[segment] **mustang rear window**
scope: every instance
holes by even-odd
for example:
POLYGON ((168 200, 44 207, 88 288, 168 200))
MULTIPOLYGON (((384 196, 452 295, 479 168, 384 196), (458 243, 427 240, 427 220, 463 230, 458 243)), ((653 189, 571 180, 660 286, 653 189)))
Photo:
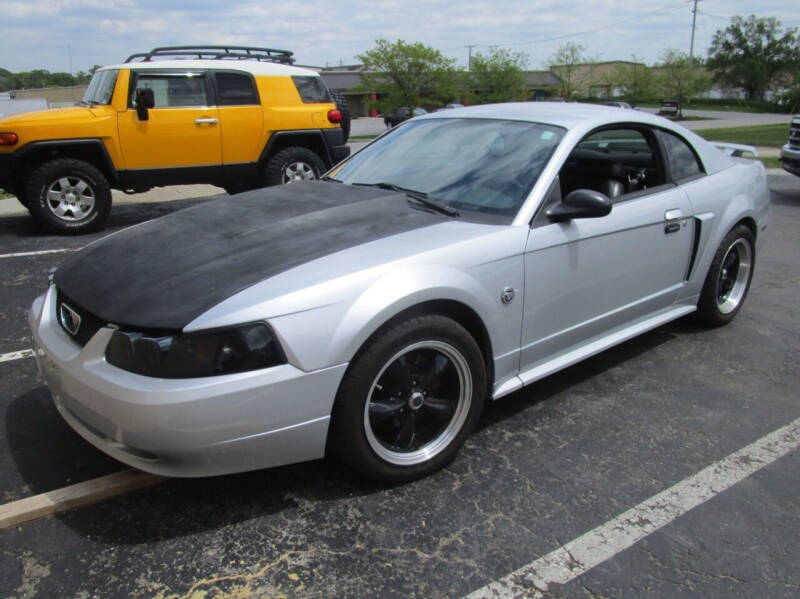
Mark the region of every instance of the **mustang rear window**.
POLYGON ((292 78, 303 102, 306 103, 331 103, 332 101, 328 91, 321 78, 317 76, 293 76, 292 78))

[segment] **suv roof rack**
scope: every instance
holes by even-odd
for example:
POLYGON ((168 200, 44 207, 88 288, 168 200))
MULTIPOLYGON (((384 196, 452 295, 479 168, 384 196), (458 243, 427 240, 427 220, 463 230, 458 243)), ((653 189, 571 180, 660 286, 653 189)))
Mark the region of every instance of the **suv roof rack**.
POLYGON ((154 58, 177 57, 203 59, 218 59, 253 60, 286 64, 290 65, 294 63, 293 52, 285 50, 244 46, 168 46, 166 47, 156 47, 149 52, 133 54, 126 59, 124 63, 137 62, 151 62, 154 58))

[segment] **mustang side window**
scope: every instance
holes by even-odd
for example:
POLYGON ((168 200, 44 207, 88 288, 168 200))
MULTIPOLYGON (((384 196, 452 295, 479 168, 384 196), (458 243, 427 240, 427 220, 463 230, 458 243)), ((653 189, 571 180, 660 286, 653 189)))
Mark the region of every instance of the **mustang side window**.
POLYGON ((662 169, 651 144, 654 140, 651 135, 646 136, 640 129, 626 128, 614 128, 595 132, 584 138, 573 150, 560 172, 561 190, 564 197, 574 190, 583 188, 599 191, 613 200, 635 192, 654 187, 663 183, 662 169))
POLYGON ((661 130, 660 135, 668 154, 670 170, 673 180, 677 182, 705 173, 704 172, 696 156, 688 144, 676 135, 667 131, 661 130))

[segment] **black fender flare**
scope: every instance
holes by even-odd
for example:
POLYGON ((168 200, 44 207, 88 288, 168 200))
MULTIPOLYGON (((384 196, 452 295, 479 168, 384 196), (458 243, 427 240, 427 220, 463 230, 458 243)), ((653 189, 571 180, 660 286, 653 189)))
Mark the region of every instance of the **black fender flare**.
POLYGON ((105 145, 100 138, 78 138, 74 139, 65 139, 34 141, 23 146, 14 152, 21 163, 31 154, 41 151, 47 152, 58 151, 64 149, 83 148, 90 148, 99 152, 102 163, 95 166, 108 175, 109 179, 111 183, 116 183, 118 179, 117 171, 105 145))
POLYGON ((309 148, 308 140, 314 140, 315 144, 322 148, 323 152, 320 156, 328 169, 335 163, 332 153, 332 146, 344 144, 342 132, 340 128, 326 129, 288 130, 275 132, 270 138, 261 153, 259 161, 263 166, 278 146, 287 147, 293 145, 298 145, 309 148), (295 139, 301 143, 290 143, 295 139))

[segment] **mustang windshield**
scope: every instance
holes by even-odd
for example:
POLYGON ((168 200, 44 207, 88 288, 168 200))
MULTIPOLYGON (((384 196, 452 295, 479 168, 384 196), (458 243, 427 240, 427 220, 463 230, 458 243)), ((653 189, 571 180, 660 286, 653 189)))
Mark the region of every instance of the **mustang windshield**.
POLYGON ((117 77, 118 70, 105 70, 98 71, 94 74, 84 95, 82 103, 90 105, 106 105, 110 103, 117 77))
POLYGON ((330 177, 348 184, 367 184, 386 183, 427 193, 428 199, 454 209, 475 211, 510 217, 515 215, 564 134, 562 128, 536 123, 505 120, 446 118, 409 122, 365 148, 340 167, 330 173, 330 177))

